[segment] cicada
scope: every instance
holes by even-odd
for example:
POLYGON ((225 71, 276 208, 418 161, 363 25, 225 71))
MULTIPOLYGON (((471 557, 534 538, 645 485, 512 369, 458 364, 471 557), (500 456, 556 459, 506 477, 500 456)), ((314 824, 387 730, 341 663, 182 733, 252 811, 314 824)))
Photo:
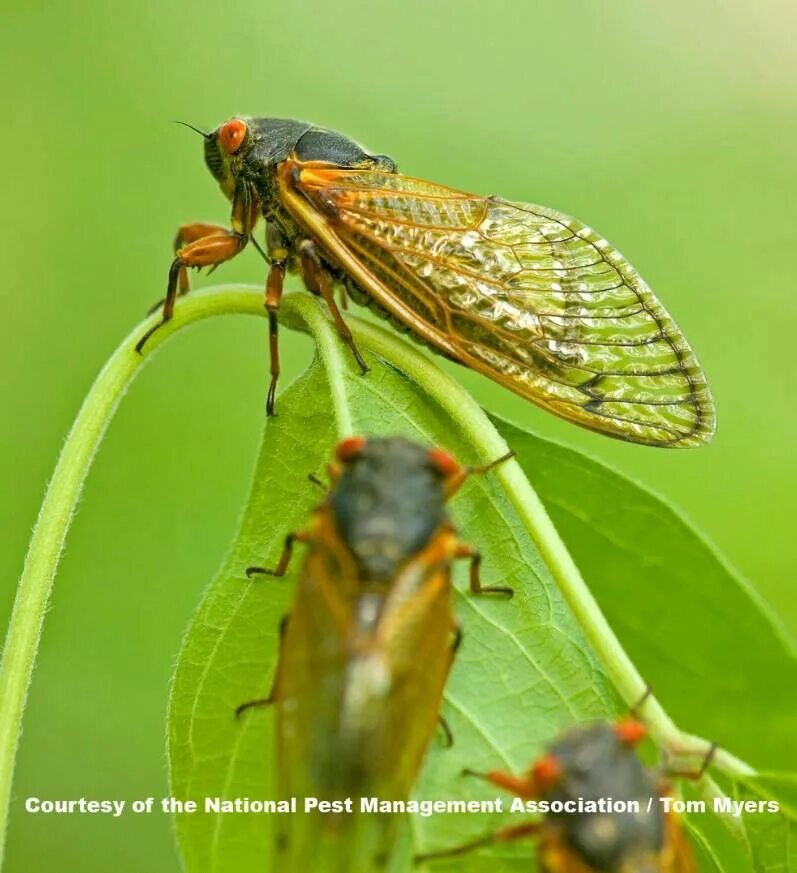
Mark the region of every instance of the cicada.
MULTIPOLYGON (((483 774, 466 771, 512 793, 522 800, 548 803, 551 810, 542 818, 520 823, 461 846, 420 856, 416 859, 428 861, 456 856, 491 845, 531 836, 537 840, 540 873, 695 873, 694 860, 679 819, 674 812, 666 812, 659 799, 670 791, 668 782, 657 769, 645 767, 634 748, 646 735, 645 725, 634 716, 615 724, 602 721, 577 726, 565 732, 525 774, 518 776, 498 771, 483 774), (638 810, 617 811, 617 801, 638 804, 638 810), (579 811, 578 804, 597 804, 597 811, 579 811), (613 803, 600 812, 600 804, 613 803)), ((702 773, 677 774, 699 777, 702 773)))
POLYGON ((271 694, 261 702, 277 705, 277 782, 280 796, 342 802, 351 797, 352 812, 292 815, 279 821, 276 869, 300 873, 310 870, 343 873, 381 870, 393 844, 400 821, 394 816, 359 813, 359 798, 407 799, 439 719, 443 690, 460 637, 452 609, 451 564, 457 558, 470 559, 470 588, 473 593, 511 594, 511 589, 481 585, 479 552, 459 540, 444 505, 470 474, 490 467, 461 467, 448 453, 399 438, 365 439, 353 436, 338 445, 336 463, 330 468, 331 488, 306 529, 289 535, 276 569, 248 568, 247 575, 263 571, 279 576, 286 572, 296 541, 309 546, 292 608, 283 626, 278 666, 271 694))
MULTIPOLYGON (((304 122, 286 119, 234 117, 204 136, 205 162, 232 205, 231 228, 199 222, 179 228, 160 324, 171 319, 177 295, 189 291, 187 269, 213 267, 237 255, 249 242, 261 214, 265 220, 266 259, 270 265, 264 293, 269 325, 271 370, 266 412, 273 413, 279 368, 277 315, 286 271, 300 273, 306 287, 325 301, 338 328, 364 373, 367 369, 332 293, 336 287, 447 357, 485 375, 541 407, 583 427, 629 441, 656 446, 693 446, 709 441, 716 427, 713 402, 704 374, 684 336, 636 270, 606 239, 579 221, 546 207, 466 193, 400 174, 391 157, 370 154, 347 136, 304 122)), ((157 325, 137 343, 140 350, 157 325)))

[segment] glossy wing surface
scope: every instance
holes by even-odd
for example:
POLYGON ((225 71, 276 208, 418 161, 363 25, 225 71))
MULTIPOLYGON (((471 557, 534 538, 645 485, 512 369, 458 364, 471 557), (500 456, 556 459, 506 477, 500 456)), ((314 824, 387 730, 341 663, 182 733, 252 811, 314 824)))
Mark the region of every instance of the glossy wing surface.
POLYGON ((294 163, 282 177, 282 198, 292 215, 371 299, 435 347, 543 407, 577 424, 626 440, 661 446, 692 446, 708 441, 715 430, 714 406, 702 369, 681 332, 633 266, 608 242, 581 222, 549 208, 466 194, 428 182, 382 171, 347 170, 294 163))

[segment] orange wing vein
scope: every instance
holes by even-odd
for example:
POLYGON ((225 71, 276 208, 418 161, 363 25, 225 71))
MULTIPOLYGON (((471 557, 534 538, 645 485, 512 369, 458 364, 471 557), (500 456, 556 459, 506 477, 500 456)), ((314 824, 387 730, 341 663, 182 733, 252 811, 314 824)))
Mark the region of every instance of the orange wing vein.
POLYGON ((329 258, 376 304, 435 348, 566 420, 617 438, 657 446, 694 446, 710 440, 715 428, 714 406, 702 369, 680 330, 630 263, 603 238, 581 222, 548 208, 467 194, 432 183, 385 171, 350 170, 286 161, 279 174, 281 200, 297 222, 320 244, 329 258))

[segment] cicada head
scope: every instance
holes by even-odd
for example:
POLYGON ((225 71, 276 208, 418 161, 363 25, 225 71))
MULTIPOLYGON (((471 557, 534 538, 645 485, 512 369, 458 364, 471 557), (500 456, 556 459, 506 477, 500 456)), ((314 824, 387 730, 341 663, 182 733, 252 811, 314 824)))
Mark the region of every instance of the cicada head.
POLYGON ((548 821, 555 821, 564 846, 594 870, 659 871, 658 861, 665 847, 665 817, 662 806, 658 802, 659 788, 657 776, 643 765, 634 748, 644 735, 640 722, 630 720, 617 725, 599 722, 573 728, 551 746, 545 758, 538 762, 541 778, 537 794, 549 801, 599 801, 610 798, 614 801, 639 802, 640 814, 612 811, 592 814, 549 814, 548 821), (648 804, 650 798, 655 799, 649 811, 648 804))
POLYGON ((235 187, 235 179, 252 144, 249 121, 240 117, 233 117, 205 136, 204 149, 206 165, 227 196, 231 197, 235 187))
POLYGON ((452 474, 450 468, 457 463, 437 450, 432 450, 404 438, 369 438, 353 437, 341 442, 337 452, 338 469, 334 473, 335 482, 329 498, 338 531, 368 576, 376 580, 390 578, 407 558, 417 553, 426 545, 445 519, 446 483, 452 474))

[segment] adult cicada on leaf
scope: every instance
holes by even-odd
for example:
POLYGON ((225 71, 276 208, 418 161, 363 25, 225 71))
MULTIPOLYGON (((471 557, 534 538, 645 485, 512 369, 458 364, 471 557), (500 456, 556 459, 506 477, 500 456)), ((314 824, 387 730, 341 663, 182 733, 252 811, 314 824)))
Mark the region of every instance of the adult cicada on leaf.
MULTIPOLYGON (((680 821, 673 811, 666 811, 660 799, 669 793, 668 782, 657 769, 645 767, 634 749, 646 735, 646 728, 635 716, 615 724, 601 721, 577 726, 564 733, 525 774, 518 776, 498 771, 481 774, 466 769, 465 775, 477 776, 514 794, 522 807, 549 809, 542 817, 512 825, 464 845, 418 856, 420 862, 459 856, 486 847, 530 836, 536 840, 540 872, 549 873, 695 873, 695 864, 680 821)), ((702 773, 680 773, 676 775, 699 779, 702 773)))
POLYGON ((356 437, 342 441, 330 471, 331 489, 306 530, 289 535, 276 569, 248 568, 247 575, 264 572, 279 576, 286 572, 296 541, 308 545, 292 609, 283 624, 276 677, 269 697, 239 706, 239 713, 255 704, 273 703, 277 710, 276 768, 279 796, 340 803, 351 797, 351 811, 297 813, 279 819, 275 869, 289 873, 365 873, 383 870, 402 822, 397 816, 360 811, 360 798, 407 799, 440 716, 443 689, 461 636, 452 611, 451 564, 457 557, 470 559, 470 588, 473 593, 512 594, 511 589, 481 585, 479 552, 459 540, 444 505, 471 472, 485 472, 489 467, 463 468, 443 450, 426 448, 402 438, 365 439, 356 437))
MULTIPOLYGON (((277 315, 286 270, 300 273, 308 289, 323 298, 363 371, 367 370, 335 301, 335 285, 445 356, 489 377, 523 397, 572 422, 610 436, 653 446, 694 446, 710 440, 715 428, 713 401, 700 365, 679 329, 631 264, 606 240, 579 221, 548 208, 466 193, 399 174, 392 158, 370 154, 343 135, 295 120, 235 117, 204 136, 206 164, 232 203, 231 229, 205 223, 184 225, 179 231, 160 323, 172 317, 176 295, 188 291, 187 268, 214 266, 237 255, 248 244, 260 215, 266 219, 266 257, 270 265, 264 299, 269 316, 271 377, 266 410, 273 414, 278 374, 277 315)), ((139 352, 156 325, 139 341, 139 352)))

